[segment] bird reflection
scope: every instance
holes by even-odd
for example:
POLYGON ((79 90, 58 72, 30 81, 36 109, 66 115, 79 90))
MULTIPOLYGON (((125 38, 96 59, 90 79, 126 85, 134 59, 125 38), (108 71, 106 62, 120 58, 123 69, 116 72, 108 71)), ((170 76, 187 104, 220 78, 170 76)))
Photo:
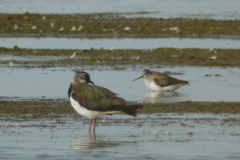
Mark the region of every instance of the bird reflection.
POLYGON ((95 131, 93 135, 92 135, 90 131, 89 134, 89 140, 75 140, 70 142, 72 143, 70 147, 73 149, 85 150, 92 149, 98 149, 108 147, 112 147, 119 146, 120 144, 120 142, 116 141, 109 141, 97 140, 96 137, 95 131))
MULTIPOLYGON (((93 135, 93 139, 95 142, 96 138, 96 135, 94 130, 93 135)), ((90 140, 92 140, 92 135, 90 130, 89 133, 90 140)))
POLYGON ((146 94, 145 95, 145 100, 146 100, 152 103, 161 102, 166 101, 166 99, 170 100, 167 98, 174 98, 183 96, 184 94, 177 92, 150 92, 146 94))

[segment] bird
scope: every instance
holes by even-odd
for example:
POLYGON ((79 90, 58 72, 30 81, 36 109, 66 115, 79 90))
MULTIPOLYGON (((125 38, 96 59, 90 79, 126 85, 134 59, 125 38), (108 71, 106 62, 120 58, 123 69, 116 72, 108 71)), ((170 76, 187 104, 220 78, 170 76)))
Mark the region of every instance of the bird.
POLYGON ((110 49, 110 51, 113 51, 114 50, 114 46, 113 45, 110 49))
POLYGON ((77 30, 77 31, 81 31, 83 27, 81 24, 78 29, 77 30))
POLYGON ((72 52, 74 53, 68 58, 74 58, 76 56, 76 52, 72 52))
POLYGON ((131 30, 131 28, 130 27, 126 27, 122 29, 124 30, 128 31, 126 30, 131 30))
POLYGON ((212 52, 214 49, 212 46, 207 52, 212 52))
POLYGON ((144 78, 145 85, 151 90, 157 92, 164 92, 173 91, 184 85, 190 84, 189 83, 188 81, 180 80, 177 79, 164 74, 159 72, 153 72, 147 69, 144 69, 142 72, 142 76, 141 76, 138 78, 133 80, 133 81, 137 80, 141 78, 144 78))
POLYGON ((131 57, 131 59, 139 60, 138 59, 140 58, 139 55, 135 57, 131 57))
POLYGON ((54 23, 52 21, 50 24, 52 28, 54 27, 54 23))
POLYGON ((65 30, 64 29, 64 27, 62 27, 58 30, 61 31, 65 30))
POLYGON ((74 26, 69 30, 74 31, 76 30, 76 27, 74 26))
POLYGON ((93 130, 95 133, 96 119, 96 118, 105 116, 106 115, 111 115, 121 113, 123 113, 136 117, 136 113, 138 109, 141 109, 144 105, 139 104, 132 102, 125 101, 123 98, 119 97, 119 94, 114 93, 111 91, 107 89, 100 86, 95 85, 94 82, 91 81, 90 76, 87 72, 79 71, 75 71, 75 75, 73 83, 71 83, 68 91, 68 95, 71 106, 81 115, 89 118, 89 132, 91 131, 92 119, 94 124, 93 130))

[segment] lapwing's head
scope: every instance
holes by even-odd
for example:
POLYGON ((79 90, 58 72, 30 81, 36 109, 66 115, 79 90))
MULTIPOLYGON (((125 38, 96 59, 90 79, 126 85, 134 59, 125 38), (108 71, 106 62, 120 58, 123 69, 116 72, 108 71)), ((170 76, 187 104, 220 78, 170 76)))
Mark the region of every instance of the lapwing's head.
POLYGON ((85 72, 79 71, 75 71, 75 73, 74 82, 83 83, 90 83, 95 84, 91 81, 90 76, 87 72, 85 72))
POLYGON ((137 80, 141 78, 145 78, 144 79, 149 77, 151 75, 151 71, 147 69, 144 69, 142 72, 142 76, 141 76, 138 78, 133 80, 133 81, 137 80))

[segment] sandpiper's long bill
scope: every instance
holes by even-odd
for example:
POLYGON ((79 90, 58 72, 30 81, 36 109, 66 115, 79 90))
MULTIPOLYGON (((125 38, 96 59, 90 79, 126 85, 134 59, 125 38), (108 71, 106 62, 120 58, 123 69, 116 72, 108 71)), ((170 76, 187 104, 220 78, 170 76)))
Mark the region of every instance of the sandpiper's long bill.
POLYGON ((141 78, 145 78, 144 79, 145 84, 150 90, 158 92, 165 91, 173 91, 184 85, 190 84, 189 83, 188 81, 180 80, 177 79, 164 74, 159 72, 151 72, 150 70, 146 69, 145 68, 142 72, 142 76, 141 76, 138 78, 133 80, 133 81, 137 80, 141 78))
POLYGON ((74 82, 70 84, 70 87, 68 91, 68 95, 70 102, 72 106, 79 114, 89 118, 89 131, 91 130, 92 118, 93 120, 94 126, 93 131, 95 131, 96 122, 96 118, 101 117, 105 115, 110 115, 120 113, 124 113, 132 116, 136 116, 136 112, 138 108, 139 109, 143 107, 143 105, 140 105, 136 103, 130 102, 125 101, 124 99, 120 98, 118 94, 114 93, 107 89, 99 86, 87 84, 90 83, 94 84, 90 79, 90 75, 86 72, 81 72, 77 71, 79 72, 75 72, 74 82))

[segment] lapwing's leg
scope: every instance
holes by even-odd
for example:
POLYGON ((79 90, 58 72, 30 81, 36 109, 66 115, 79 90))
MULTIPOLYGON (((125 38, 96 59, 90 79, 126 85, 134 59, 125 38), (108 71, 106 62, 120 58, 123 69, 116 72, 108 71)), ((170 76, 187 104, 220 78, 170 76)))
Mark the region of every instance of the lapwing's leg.
POLYGON ((92 139, 91 130, 90 132, 89 130, 89 134, 90 142, 92 139))
POLYGON ((90 118, 89 121, 89 131, 91 131, 92 118, 90 118))
POLYGON ((93 132, 94 136, 94 142, 96 140, 96 136, 95 131, 93 132))
POLYGON ((93 131, 95 132, 96 120, 97 119, 93 119, 94 126, 93 131))

